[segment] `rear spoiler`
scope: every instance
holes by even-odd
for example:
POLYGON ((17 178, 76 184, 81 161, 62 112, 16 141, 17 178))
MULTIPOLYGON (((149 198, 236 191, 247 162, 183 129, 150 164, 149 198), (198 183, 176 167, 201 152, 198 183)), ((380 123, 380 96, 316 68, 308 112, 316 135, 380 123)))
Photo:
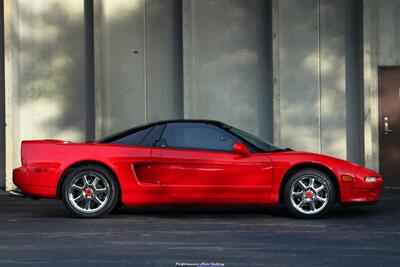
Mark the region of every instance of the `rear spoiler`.
POLYGON ((47 143, 60 144, 64 144, 71 143, 71 141, 60 140, 56 139, 45 139, 43 140, 24 140, 21 142, 21 146, 22 145, 26 144, 31 143, 29 144, 34 143, 47 143))

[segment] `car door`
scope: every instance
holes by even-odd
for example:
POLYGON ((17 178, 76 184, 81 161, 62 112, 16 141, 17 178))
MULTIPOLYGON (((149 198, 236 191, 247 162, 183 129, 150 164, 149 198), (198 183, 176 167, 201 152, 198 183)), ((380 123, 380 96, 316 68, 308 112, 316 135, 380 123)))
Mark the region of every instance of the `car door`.
POLYGON ((195 122, 175 122, 167 124, 160 140, 160 146, 152 148, 152 164, 156 175, 161 185, 171 195, 176 198, 209 199, 267 198, 271 189, 273 169, 271 160, 264 154, 251 154, 247 157, 233 153, 233 144, 242 140, 214 124, 195 122))

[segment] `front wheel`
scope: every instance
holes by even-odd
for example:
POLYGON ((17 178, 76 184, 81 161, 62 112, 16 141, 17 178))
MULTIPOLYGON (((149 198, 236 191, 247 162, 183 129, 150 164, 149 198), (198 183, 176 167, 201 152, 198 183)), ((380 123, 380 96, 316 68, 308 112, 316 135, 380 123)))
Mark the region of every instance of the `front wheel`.
POLYGON ((330 178, 325 173, 315 169, 305 169, 297 172, 292 175, 287 182, 284 189, 284 196, 285 202, 292 214, 299 218, 316 218, 324 216, 330 211, 336 200, 336 196, 335 187, 330 178))
POLYGON ((72 212, 76 216, 82 218, 93 218, 100 217, 109 213, 116 205, 118 198, 118 191, 116 182, 112 174, 103 167, 95 165, 85 165, 77 168, 70 172, 65 179, 62 190, 62 198, 64 203, 68 210, 72 212))

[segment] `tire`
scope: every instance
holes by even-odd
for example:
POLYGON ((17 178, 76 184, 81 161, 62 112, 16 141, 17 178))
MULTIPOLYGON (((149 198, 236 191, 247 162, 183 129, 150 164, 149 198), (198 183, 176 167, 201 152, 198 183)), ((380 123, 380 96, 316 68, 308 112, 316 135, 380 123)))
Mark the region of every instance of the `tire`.
POLYGON ((302 169, 291 175, 285 185, 284 192, 284 199, 286 204, 290 211, 295 217, 305 219, 319 218, 325 216, 332 208, 336 201, 336 190, 334 185, 328 175, 321 171, 316 169, 302 169))
POLYGON ((97 218, 106 215, 112 211, 116 205, 118 200, 118 187, 114 177, 107 169, 97 165, 84 165, 75 169, 68 173, 63 183, 62 190, 62 199, 67 209, 75 216, 81 218, 97 218))

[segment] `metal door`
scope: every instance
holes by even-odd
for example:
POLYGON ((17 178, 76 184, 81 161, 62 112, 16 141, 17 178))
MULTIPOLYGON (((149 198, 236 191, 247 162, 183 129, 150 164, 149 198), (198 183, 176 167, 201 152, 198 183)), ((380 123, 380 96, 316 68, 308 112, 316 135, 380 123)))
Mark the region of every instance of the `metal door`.
POLYGON ((394 186, 400 186, 400 67, 391 67, 389 68, 381 68, 379 71, 379 124, 379 148, 380 172, 385 180, 385 185, 394 186))

